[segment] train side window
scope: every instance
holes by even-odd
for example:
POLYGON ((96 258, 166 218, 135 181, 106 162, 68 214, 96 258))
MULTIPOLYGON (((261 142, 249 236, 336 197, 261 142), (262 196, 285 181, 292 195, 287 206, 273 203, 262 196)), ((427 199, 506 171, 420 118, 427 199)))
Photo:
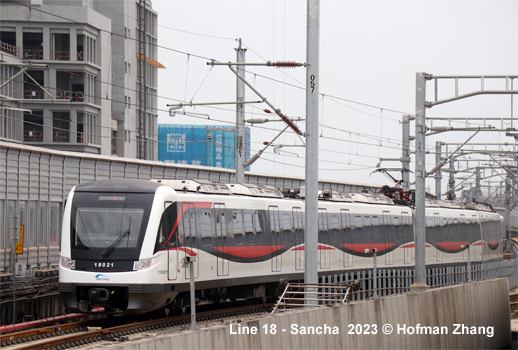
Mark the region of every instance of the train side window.
POLYGON ((351 226, 350 213, 348 209, 342 209, 341 211, 341 215, 342 227, 345 229, 351 228, 351 226))
POLYGON ((320 209, 319 207, 318 212, 318 228, 320 232, 328 233, 328 222, 327 213, 326 209, 320 209))
POLYGON ((174 226, 174 212, 176 207, 172 205, 172 202, 166 202, 164 206, 165 209, 162 215, 155 245, 155 252, 162 248, 162 247, 168 249, 172 247, 176 246, 176 236, 174 236, 172 231, 174 226))
POLYGON ((371 225, 371 220, 370 216, 364 216, 363 219, 363 223, 365 227, 370 227, 371 225))
POLYGON ((254 218, 253 223, 254 221, 254 227, 256 234, 257 242, 260 243, 264 243, 264 239, 260 223, 259 213, 257 212, 254 213, 254 218))
POLYGON ((196 237, 196 224, 194 207, 194 203, 182 203, 181 206, 183 214, 182 216, 182 220, 181 224, 178 229, 178 232, 180 236, 179 238, 182 243, 188 246, 194 246, 196 237))
POLYGON ((476 224, 477 222, 478 224, 478 220, 476 215, 472 215, 472 222, 476 224))
POLYGON ((232 220, 233 226, 234 240, 236 245, 242 245, 244 241, 243 227, 242 212, 239 210, 234 210, 232 213, 232 220))
POLYGON ((200 212, 200 224, 202 241, 203 245, 207 246, 211 246, 212 244, 212 231, 211 212, 207 210, 203 210, 201 211, 200 212))
POLYGON ((291 236, 292 228, 291 221, 291 217, 289 213, 283 213, 281 216, 281 226, 283 233, 284 239, 284 243, 290 243, 291 241, 291 236))
POLYGON ((412 224, 410 216, 409 216, 408 212, 403 212, 401 213, 402 217, 402 225, 410 225, 412 224))
POLYGON ((433 227, 433 218, 431 217, 426 217, 426 227, 433 227))
POLYGON ((303 225, 302 212, 301 208, 295 207, 293 209, 293 225, 295 230, 299 230, 303 228, 303 225))
POLYGON ((394 216, 392 217, 393 221, 393 225, 395 226, 399 226, 400 224, 400 220, 398 216, 394 216))
POLYGON ((355 216, 354 225, 353 229, 354 228, 359 228, 363 227, 362 217, 360 216, 355 216))
POLYGON ((253 214, 249 212, 244 212, 243 217, 244 215, 244 219, 243 223, 244 225, 245 239, 247 244, 254 244, 255 242, 255 234, 253 224, 253 214))
POLYGON ((372 216, 372 226, 379 226, 379 220, 378 216, 372 216))
POLYGON ((332 235, 331 240, 332 238, 332 243, 341 243, 340 228, 340 223, 339 216, 336 214, 330 214, 329 217, 329 228, 331 232, 332 235))
POLYGON ((441 223, 439 213, 434 213, 434 226, 436 227, 440 226, 440 221, 441 223))

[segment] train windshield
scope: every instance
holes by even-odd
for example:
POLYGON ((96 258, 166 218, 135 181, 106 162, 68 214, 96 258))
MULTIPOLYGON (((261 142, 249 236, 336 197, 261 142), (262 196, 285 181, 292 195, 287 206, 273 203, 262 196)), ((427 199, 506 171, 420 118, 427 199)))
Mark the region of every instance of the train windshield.
POLYGON ((153 198, 153 194, 130 193, 119 194, 80 192, 74 194, 71 223, 71 237, 72 249, 78 254, 90 258, 133 258, 138 255, 148 219, 153 198))
POLYGON ((74 244, 75 248, 106 248, 110 247, 117 242, 119 247, 132 248, 136 247, 138 242, 138 234, 142 221, 144 213, 144 209, 132 208, 128 209, 124 208, 93 208, 85 207, 76 209, 76 232, 74 244), (132 232, 137 234, 131 234, 132 232))

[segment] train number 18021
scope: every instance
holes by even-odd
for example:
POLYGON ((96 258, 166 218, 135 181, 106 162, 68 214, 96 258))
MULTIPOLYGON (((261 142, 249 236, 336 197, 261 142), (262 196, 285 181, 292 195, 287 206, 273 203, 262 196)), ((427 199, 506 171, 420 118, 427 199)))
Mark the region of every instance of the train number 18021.
POLYGON ((112 262, 95 262, 94 265, 94 267, 99 268, 112 268, 114 267, 114 263, 112 262))

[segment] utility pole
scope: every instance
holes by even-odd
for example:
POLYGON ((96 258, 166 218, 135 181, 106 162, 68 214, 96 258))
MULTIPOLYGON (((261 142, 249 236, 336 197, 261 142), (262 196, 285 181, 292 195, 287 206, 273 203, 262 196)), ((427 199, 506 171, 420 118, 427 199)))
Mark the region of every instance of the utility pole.
MULTIPOLYGON (((244 183, 245 157, 246 150, 244 148, 245 131, 244 122, 245 104, 239 102, 236 106, 236 119, 235 142, 235 159, 236 183, 244 183)), ((236 83, 236 101, 241 102, 245 101, 245 71, 243 66, 239 65, 236 68, 237 72, 236 83)), ((241 47, 241 38, 238 40, 239 44, 236 50, 236 63, 244 63, 246 50, 241 47)))
MULTIPOLYGON (((319 26, 320 14, 320 4, 319 0, 307 0, 307 59, 306 82, 306 153, 305 176, 305 187, 306 185, 305 202, 306 227, 305 234, 305 270, 304 277, 305 283, 309 283, 314 284, 318 283, 318 262, 317 258, 318 254, 318 143, 319 127, 318 123, 319 101, 319 40, 320 30, 319 26)), ((306 294, 306 304, 316 304, 316 295, 306 294)), ((315 289, 312 292, 316 293, 315 289)))
MULTIPOLYGON (((436 199, 441 199, 441 184, 442 176, 440 167, 434 175, 435 181, 435 188, 436 186, 435 193, 436 199)), ((440 141, 436 141, 436 164, 439 164, 441 161, 441 156, 442 150, 441 150, 443 143, 440 141)))
POLYGON ((404 191, 408 191, 410 186, 410 176, 409 172, 410 168, 410 120, 414 120, 413 116, 405 115, 404 114, 402 124, 402 156, 401 160, 402 164, 402 182, 401 186, 404 191))
POLYGON ((425 239, 426 235, 425 226, 425 181, 426 177, 425 144, 426 121, 425 114, 426 80, 429 75, 425 73, 416 73, 416 104, 415 141, 415 152, 416 156, 415 167, 415 271, 414 282, 410 288, 413 291, 421 291, 430 288, 426 283, 426 252, 425 239))

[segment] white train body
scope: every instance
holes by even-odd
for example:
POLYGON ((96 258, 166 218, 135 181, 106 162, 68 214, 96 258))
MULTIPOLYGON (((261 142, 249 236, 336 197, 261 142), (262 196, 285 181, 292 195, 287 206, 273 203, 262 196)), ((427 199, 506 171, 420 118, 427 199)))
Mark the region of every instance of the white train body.
MULTIPOLYGON (((61 246, 59 286, 66 307, 71 311, 88 312, 94 306, 104 306, 107 312, 142 313, 183 301, 179 296, 189 290, 189 267, 183 264, 185 257, 195 256, 194 271, 197 293, 200 299, 213 299, 247 297, 268 297, 276 293, 280 281, 304 279, 304 199, 277 198, 281 192, 266 188, 250 188, 239 185, 217 186, 177 180, 105 180, 77 186, 70 192, 65 209, 61 246)), ((393 205, 389 198, 365 195, 342 194, 339 199, 319 201, 318 263, 320 275, 373 268, 373 254, 365 251, 376 247, 378 268, 414 266, 413 210, 409 207, 393 205)), ((472 262, 501 258, 504 230, 501 216, 490 211, 435 207, 426 208, 427 224, 426 251, 427 265, 467 263, 469 253, 472 262)))

